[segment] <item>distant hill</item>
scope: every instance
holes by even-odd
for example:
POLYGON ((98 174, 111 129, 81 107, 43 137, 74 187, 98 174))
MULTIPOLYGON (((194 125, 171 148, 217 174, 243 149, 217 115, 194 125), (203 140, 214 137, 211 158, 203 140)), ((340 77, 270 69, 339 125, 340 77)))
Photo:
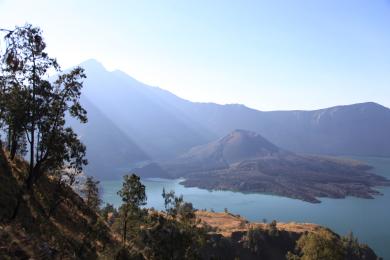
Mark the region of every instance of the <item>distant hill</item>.
MULTIPOLYGON (((85 139, 90 134, 95 136, 88 141, 88 157, 92 165, 98 165, 102 163, 100 144, 95 143, 113 141, 111 145, 105 145, 105 152, 114 155, 119 151, 118 156, 124 160, 111 160, 108 168, 128 170, 129 164, 142 164, 149 160, 169 160, 178 156, 192 147, 208 143, 237 129, 245 129, 259 133, 271 142, 280 147, 294 152, 319 154, 340 155, 390 156, 390 109, 375 103, 366 103, 335 107, 312 111, 280 111, 264 112, 248 108, 242 105, 219 105, 211 103, 195 103, 180 98, 165 90, 143 84, 120 71, 109 72, 95 60, 89 60, 80 65, 85 68, 88 77, 83 90, 83 101, 90 115, 89 123, 83 130, 85 139), (104 131, 97 126, 111 126, 115 131, 104 131)), ((102 177, 114 177, 97 166, 96 169, 90 169, 90 173, 102 177)))
MULTIPOLYGON (((224 137, 204 145, 197 146, 190 149, 190 150, 174 159, 168 161, 162 164, 166 173, 165 177, 183 177, 193 172, 198 172, 230 168, 232 164, 240 162, 244 160, 253 159, 261 157, 272 157, 283 154, 289 153, 279 148, 258 134, 247 130, 235 130, 224 137)), ((139 173, 144 177, 145 167, 140 169, 139 173)))
POLYGON ((205 145, 198 146, 193 148, 188 152, 181 156, 180 159, 185 160, 204 160, 208 158, 217 158, 224 161, 228 164, 230 164, 247 159, 266 156, 272 156, 282 152, 282 150, 258 134, 250 131, 242 130, 235 130, 226 136, 218 140, 205 145))
POLYGON ((231 190, 235 191, 274 194, 316 203, 320 202, 319 198, 323 197, 340 198, 351 196, 366 198, 372 198, 380 193, 372 188, 379 186, 390 186, 390 181, 383 177, 370 173, 371 167, 356 161, 339 159, 334 157, 303 155, 284 150, 271 143, 260 135, 253 132, 242 130, 236 130, 222 138, 205 145, 195 147, 176 159, 166 162, 133 170, 142 176, 147 177, 186 178, 182 183, 186 186, 197 187, 212 190, 231 190))

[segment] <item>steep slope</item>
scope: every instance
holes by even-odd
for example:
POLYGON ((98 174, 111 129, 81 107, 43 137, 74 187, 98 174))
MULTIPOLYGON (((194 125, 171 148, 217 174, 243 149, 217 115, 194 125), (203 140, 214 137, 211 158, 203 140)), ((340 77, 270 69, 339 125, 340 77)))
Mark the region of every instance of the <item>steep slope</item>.
POLYGON ((102 179, 109 178, 121 178, 123 172, 130 168, 137 166, 141 162, 150 160, 150 158, 135 142, 120 129, 106 116, 84 96, 83 96, 81 100, 85 109, 88 111, 88 124, 80 124, 70 117, 68 120, 80 137, 82 141, 87 147, 87 158, 89 163, 86 167, 86 172, 102 179))
POLYGON ((60 186, 53 180, 43 176, 35 186, 33 194, 26 192, 22 183, 28 168, 26 163, 21 160, 9 161, 5 155, 3 149, 0 149, 0 259, 97 259, 108 254, 114 254, 120 247, 119 241, 115 239, 105 222, 101 221, 95 212, 88 208, 80 197, 68 186, 60 186), (16 207, 18 195, 23 191, 23 195, 16 219, 11 218, 16 207))
MULTIPOLYGON (((163 160, 172 159, 183 153, 192 147, 207 143, 236 129, 246 129, 259 133, 276 145, 292 152, 338 155, 390 156, 390 109, 375 103, 366 103, 335 107, 312 111, 278 111, 264 112, 248 108, 242 105, 219 105, 211 103, 194 103, 180 98, 165 90, 143 84, 120 71, 108 71, 96 61, 90 60, 80 64, 85 68, 88 77, 83 90, 83 98, 90 111, 97 109, 99 115, 94 120, 96 125, 103 126, 110 123, 125 142, 114 146, 121 151, 133 151, 131 162, 142 162, 146 159, 157 160, 163 160), (133 145, 127 145, 129 140, 133 145)), ((97 132, 92 123, 83 130, 96 135, 95 140, 104 140, 106 134, 97 132)), ((91 140, 89 150, 90 160, 99 161, 95 155, 100 153, 94 145, 96 141, 91 140)), ((111 162, 114 168, 126 170, 133 163, 111 162)), ((107 152, 116 153, 112 146, 107 146, 107 152)))
MULTIPOLYGON (((83 95, 107 118, 125 134, 129 138, 136 141, 139 146, 146 154, 152 158, 170 158, 178 153, 182 153, 190 147, 209 140, 203 136, 207 135, 207 130, 203 129, 189 118, 182 115, 180 110, 171 105, 173 99, 182 103, 186 103, 188 101, 181 100, 169 93, 157 88, 145 85, 137 81, 120 71, 107 72, 100 64, 95 61, 91 60, 80 65, 85 68, 88 78, 83 89, 83 95)), ((103 117, 101 121, 106 121, 103 117)))

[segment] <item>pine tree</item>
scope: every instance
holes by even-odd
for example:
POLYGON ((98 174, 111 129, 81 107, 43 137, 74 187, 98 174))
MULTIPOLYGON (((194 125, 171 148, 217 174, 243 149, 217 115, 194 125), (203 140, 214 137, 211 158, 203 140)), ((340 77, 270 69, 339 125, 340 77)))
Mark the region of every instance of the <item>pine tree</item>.
POLYGON ((81 191, 82 194, 85 202, 90 208, 96 212, 98 212, 101 202, 99 188, 99 181, 95 181, 93 177, 89 176, 88 176, 85 182, 81 191))
POLYGON ((145 215, 145 211, 140 207, 146 205, 146 201, 147 199, 145 191, 145 186, 141 182, 139 176, 134 174, 130 175, 125 175, 123 178, 123 183, 122 190, 118 191, 118 195, 122 198, 122 205, 119 210, 122 227, 121 226, 122 236, 122 241, 124 245, 129 235, 129 231, 132 227, 132 229, 130 233, 134 233, 139 226, 139 224, 142 220, 145 215), (129 224, 132 224, 131 228, 129 224))

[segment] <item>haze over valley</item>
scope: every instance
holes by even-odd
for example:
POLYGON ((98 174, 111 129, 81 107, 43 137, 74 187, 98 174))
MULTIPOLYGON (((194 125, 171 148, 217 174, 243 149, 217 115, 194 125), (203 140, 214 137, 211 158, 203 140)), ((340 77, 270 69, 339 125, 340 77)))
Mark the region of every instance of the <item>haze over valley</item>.
POLYGON ((146 85, 119 71, 108 72, 97 60, 89 60, 81 64, 88 74, 83 91, 82 102, 91 115, 88 125, 73 124, 88 147, 88 158, 91 162, 86 170, 101 178, 120 178, 123 170, 140 166, 148 162, 172 159, 184 153, 192 147, 208 143, 224 136, 237 129, 242 129, 258 133, 280 148, 297 153, 332 155, 383 156, 390 156, 390 109, 373 102, 340 106, 310 111, 284 111, 264 112, 252 109, 242 105, 219 105, 211 103, 195 103, 182 99, 163 89, 146 85))

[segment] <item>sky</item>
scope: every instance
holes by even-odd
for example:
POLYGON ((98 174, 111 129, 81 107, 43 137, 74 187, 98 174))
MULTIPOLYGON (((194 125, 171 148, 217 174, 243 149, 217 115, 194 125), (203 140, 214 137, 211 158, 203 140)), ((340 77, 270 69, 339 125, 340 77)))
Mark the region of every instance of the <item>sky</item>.
POLYGON ((316 109, 337 105, 372 101, 390 107, 390 0, 239 0, 176 0, 125 1, 81 0, 56 1, 50 0, 0 0, 0 28, 11 28, 29 22, 42 28, 50 56, 56 57, 63 68, 71 67, 91 58, 98 60, 109 70, 119 69, 146 84, 160 87, 188 100, 200 102, 213 102, 221 104, 238 103, 260 110, 316 109))

